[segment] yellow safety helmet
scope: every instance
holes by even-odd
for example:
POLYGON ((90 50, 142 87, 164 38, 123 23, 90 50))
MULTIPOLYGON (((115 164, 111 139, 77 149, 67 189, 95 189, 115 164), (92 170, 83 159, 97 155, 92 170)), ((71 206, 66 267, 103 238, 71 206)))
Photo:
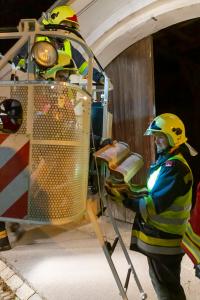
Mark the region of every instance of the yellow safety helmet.
POLYGON ((45 25, 50 25, 48 24, 57 25, 67 25, 78 30, 79 26, 78 20, 76 14, 73 9, 70 8, 72 7, 65 5, 62 6, 59 6, 55 8, 49 13, 43 13, 42 17, 43 17, 42 23, 45 25))
POLYGON ((156 132, 161 132, 165 134, 168 138, 170 146, 175 147, 187 142, 187 138, 185 135, 185 127, 183 123, 179 117, 173 114, 169 113, 165 113, 156 117, 151 123, 145 133, 145 135, 151 135, 155 133, 156 132))

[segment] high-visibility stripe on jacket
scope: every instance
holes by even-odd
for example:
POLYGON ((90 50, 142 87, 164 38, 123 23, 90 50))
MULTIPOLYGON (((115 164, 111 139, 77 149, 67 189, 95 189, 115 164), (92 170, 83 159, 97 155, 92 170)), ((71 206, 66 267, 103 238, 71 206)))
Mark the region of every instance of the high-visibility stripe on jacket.
POLYGON ((37 36, 36 38, 36 42, 46 41, 50 42, 50 39, 46 36, 37 36))
POLYGON ((64 50, 67 55, 71 58, 72 58, 72 53, 71 44, 69 40, 65 40, 64 43, 64 50))
POLYGON ((186 229, 181 245, 183 249, 188 255, 190 257, 194 264, 200 264, 200 236, 197 235, 193 230, 190 223, 188 222, 186 229))
POLYGON ((145 235, 142 231, 138 230, 140 231, 133 230, 132 232, 131 243, 131 249, 134 250, 133 247, 134 244, 137 244, 137 247, 141 250, 140 252, 150 253, 154 254, 165 255, 174 255, 183 253, 183 250, 180 248, 181 238, 176 238, 172 239, 168 238, 164 239, 162 238, 152 237, 148 235, 145 235))
POLYGON ((77 50, 75 55, 75 48, 73 48, 70 41, 69 40, 65 40, 64 43, 64 50, 67 55, 74 60, 77 66, 79 73, 79 74, 83 75, 87 75, 88 71, 88 62, 84 60, 80 54, 81 53, 77 54, 77 50))
POLYGON ((196 201, 194 209, 193 209, 191 217, 187 224, 186 229, 181 245, 183 249, 191 259, 192 260, 194 264, 200 264, 200 183, 199 183, 197 188, 196 201))

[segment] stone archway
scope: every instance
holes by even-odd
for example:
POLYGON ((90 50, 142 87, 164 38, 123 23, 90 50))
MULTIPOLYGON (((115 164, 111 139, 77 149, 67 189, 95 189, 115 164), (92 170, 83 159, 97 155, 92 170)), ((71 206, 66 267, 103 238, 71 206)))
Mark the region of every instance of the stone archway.
POLYGON ((87 0, 83 1, 77 0, 68 2, 70 2, 77 13, 81 27, 81 31, 84 36, 103 66, 107 65, 118 55, 131 45, 145 37, 150 35, 164 28, 183 21, 199 17, 200 7, 200 0, 155 0, 142 0, 144 1, 126 0, 121 1, 111 0, 108 1, 104 0, 87 0))

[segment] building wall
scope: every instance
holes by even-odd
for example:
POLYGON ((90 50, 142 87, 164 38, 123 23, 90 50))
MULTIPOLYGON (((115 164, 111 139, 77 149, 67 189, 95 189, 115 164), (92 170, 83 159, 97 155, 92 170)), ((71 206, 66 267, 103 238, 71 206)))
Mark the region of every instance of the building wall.
POLYGON ((80 29, 83 36, 96 55, 103 66, 107 65, 117 56, 134 43, 162 29, 185 20, 199 17, 200 5, 200 0, 139 0, 84 0, 71 0, 70 2, 77 13, 80 24, 80 29))

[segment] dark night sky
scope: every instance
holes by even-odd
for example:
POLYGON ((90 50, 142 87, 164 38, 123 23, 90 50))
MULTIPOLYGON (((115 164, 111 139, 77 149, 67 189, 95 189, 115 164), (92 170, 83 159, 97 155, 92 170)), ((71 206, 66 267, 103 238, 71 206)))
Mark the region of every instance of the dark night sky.
POLYGON ((1 6, 0 15, 0 27, 13 26, 19 25, 18 24, 20 19, 23 18, 34 18, 38 19, 41 15, 42 12, 47 10, 55 1, 56 0, 0 0, 0 8, 1 6))
MULTIPOLYGON (((0 15, 0 27, 16 27, 19 23, 20 19, 32 18, 39 19, 42 13, 43 12, 47 10, 56 0, 0 0, 0 8, 1 6, 0 15)), ((13 44, 14 40, 10 41, 6 40, 0 40, 0 53, 4 54, 13 44)))

